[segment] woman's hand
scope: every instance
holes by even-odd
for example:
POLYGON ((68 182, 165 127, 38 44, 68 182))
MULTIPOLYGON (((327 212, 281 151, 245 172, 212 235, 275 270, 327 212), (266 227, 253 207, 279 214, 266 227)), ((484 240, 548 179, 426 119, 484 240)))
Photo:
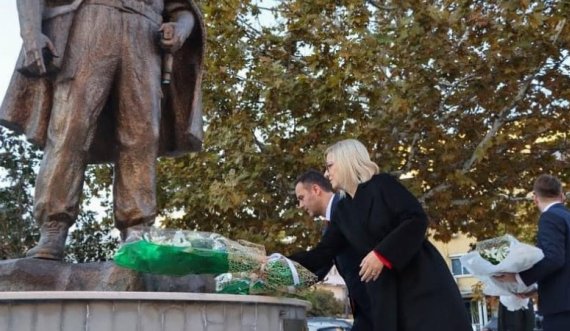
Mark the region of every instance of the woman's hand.
POLYGON ((365 257, 360 264, 360 270, 359 274, 361 277, 361 281, 366 282, 373 281, 377 280, 385 265, 379 260, 374 251, 370 251, 365 257))

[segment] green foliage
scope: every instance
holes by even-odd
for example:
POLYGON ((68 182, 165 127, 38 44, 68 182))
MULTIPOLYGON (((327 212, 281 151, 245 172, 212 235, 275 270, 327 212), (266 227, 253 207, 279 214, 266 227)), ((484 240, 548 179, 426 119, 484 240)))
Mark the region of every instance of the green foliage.
POLYGON ((24 257, 26 249, 33 247, 39 233, 32 216, 32 198, 30 193, 33 187, 35 180, 34 168, 38 163, 38 153, 36 149, 31 148, 8 131, 0 127, 0 164, 0 206, 0 259, 24 257))
POLYGON ((537 212, 527 196, 534 177, 547 171, 570 183, 567 173, 569 80, 567 4, 553 1, 490 2, 474 1, 314 1, 286 0, 268 4, 242 1, 227 1, 222 10, 216 1, 202 1, 209 36, 204 100, 208 125, 203 152, 175 160, 162 160, 160 173, 161 211, 168 226, 221 232, 230 238, 243 237, 266 245, 270 251, 290 252, 315 243, 319 236, 316 225, 296 208, 292 184, 296 176, 308 168, 323 168, 323 152, 327 145, 349 136, 362 140, 383 170, 402 176, 404 183, 422 200, 430 216, 438 239, 448 240, 454 232, 463 231, 482 239, 509 232, 532 240, 537 212), (291 235, 297 238, 293 244, 283 245, 280 240, 291 235))
POLYGON ((308 316, 341 316, 344 312, 344 306, 341 301, 336 299, 331 291, 319 289, 315 289, 307 292, 303 298, 311 303, 311 307, 308 312, 307 311, 308 316))
MULTIPOLYGON (((207 30, 207 47, 203 102, 207 127, 203 151, 176 159, 160 159, 158 185, 160 219, 163 226, 216 232, 233 239, 241 238, 265 245, 268 251, 288 253, 314 244, 320 236, 317 224, 296 208, 292 183, 296 176, 309 168, 323 168, 323 150, 333 142, 352 136, 364 142, 381 169, 402 176, 404 184, 420 198, 432 220, 437 239, 446 240, 459 230, 484 240, 507 232, 532 241, 536 227, 537 212, 527 196, 535 176, 546 172, 557 175, 568 185, 568 141, 570 84, 569 73, 570 26, 568 22, 569 2, 536 0, 512 1, 439 1, 341 0, 224 1, 200 0, 207 30), (296 238, 292 244, 283 244, 285 238, 296 238)), ((91 188, 98 194, 109 190, 110 169, 93 170, 91 188)), ((29 201, 23 201, 25 213, 29 217, 29 201)))
POLYGON ((93 211, 89 211, 81 214, 77 222, 76 229, 73 230, 68 240, 68 245, 66 249, 66 255, 65 260, 73 262, 91 262, 111 260, 118 246, 119 242, 118 238, 110 234, 113 227, 113 222, 112 218, 106 217, 101 220, 97 219, 93 211))
MULTIPOLYGON (((37 168, 38 168, 41 154, 36 148, 0 126, 0 172, 2 180, 0 187, 0 259, 21 258, 25 256, 26 251, 34 246, 39 238, 39 232, 38 227, 33 218, 33 190, 37 168)), ((88 205, 96 198, 102 199, 103 206, 109 207, 108 198, 108 189, 96 185, 104 182, 104 176, 99 175, 109 168, 104 166, 91 166, 83 196, 83 208, 74 227, 70 230, 65 260, 79 262, 105 261, 110 259, 118 244, 117 238, 110 235, 113 225, 111 218, 107 217, 101 221, 97 219, 94 211, 90 210, 88 205)))

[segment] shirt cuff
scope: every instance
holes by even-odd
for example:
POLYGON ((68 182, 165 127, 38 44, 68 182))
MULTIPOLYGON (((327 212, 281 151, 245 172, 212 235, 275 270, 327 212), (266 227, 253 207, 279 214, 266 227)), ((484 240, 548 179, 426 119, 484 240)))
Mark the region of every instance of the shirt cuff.
POLYGON ((519 274, 517 274, 519 273, 515 274, 515 277, 518 284, 523 286, 527 286, 523 281, 519 274))
POLYGON ((392 265, 386 258, 376 251, 373 251, 376 256, 388 269, 392 269, 392 265))

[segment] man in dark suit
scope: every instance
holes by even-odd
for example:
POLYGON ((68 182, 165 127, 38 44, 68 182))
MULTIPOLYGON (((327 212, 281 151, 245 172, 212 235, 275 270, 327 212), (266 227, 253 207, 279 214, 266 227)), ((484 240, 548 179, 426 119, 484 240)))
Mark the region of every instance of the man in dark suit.
MULTIPOLYGON (((358 253, 349 247, 335 257, 334 263, 345 282, 349 292, 350 301, 354 319, 352 331, 363 331, 372 330, 370 311, 370 303, 364 283, 360 279, 359 273, 360 269, 359 264, 363 257, 357 254, 358 253)), ((313 217, 324 217, 328 224, 331 220, 337 204, 340 199, 338 195, 334 194, 330 183, 321 173, 315 170, 309 170, 297 178, 295 182, 295 193, 300 207, 313 217)), ((324 279, 332 267, 332 260, 330 264, 316 272, 320 280, 324 279)))
POLYGON ((570 330, 570 211, 562 204, 565 199, 560 180, 550 175, 541 175, 536 180, 533 187, 534 201, 541 212, 538 228, 537 246, 543 250, 545 257, 531 268, 517 274, 505 274, 495 277, 499 280, 522 283, 526 285, 538 283, 539 310, 544 317, 543 322, 544 331, 565 331, 570 330))

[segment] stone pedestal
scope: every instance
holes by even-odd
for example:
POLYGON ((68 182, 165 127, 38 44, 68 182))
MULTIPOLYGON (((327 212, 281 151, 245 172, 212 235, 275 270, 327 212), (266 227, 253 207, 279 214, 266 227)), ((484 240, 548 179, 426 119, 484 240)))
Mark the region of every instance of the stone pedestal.
POLYGON ((214 292, 215 286, 214 277, 210 275, 190 275, 182 277, 177 277, 145 274, 116 266, 113 262, 100 262, 75 264, 58 261, 26 258, 0 261, 0 291, 146 291, 208 293, 214 292))
POLYGON ((0 331, 86 331, 90 330, 151 331, 171 330, 183 331, 306 331, 306 314, 307 302, 293 299, 258 296, 247 296, 212 294, 149 292, 30 292, 0 292, 0 331))
POLYGON ((90 331, 95 330, 120 331, 306 331, 307 302, 293 299, 258 296, 213 294, 215 285, 213 276, 197 275, 174 277, 143 274, 116 266, 111 262, 73 264, 55 261, 32 259, 0 261, 0 331, 90 331))

